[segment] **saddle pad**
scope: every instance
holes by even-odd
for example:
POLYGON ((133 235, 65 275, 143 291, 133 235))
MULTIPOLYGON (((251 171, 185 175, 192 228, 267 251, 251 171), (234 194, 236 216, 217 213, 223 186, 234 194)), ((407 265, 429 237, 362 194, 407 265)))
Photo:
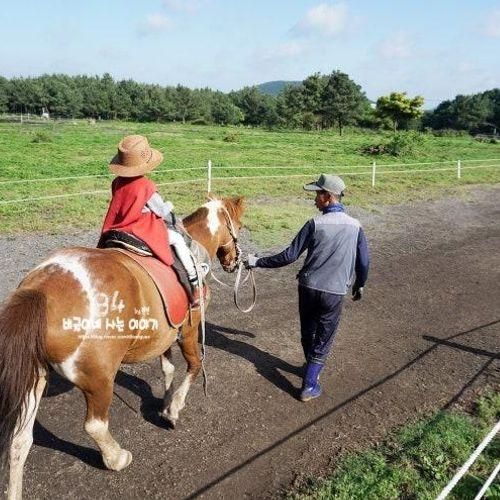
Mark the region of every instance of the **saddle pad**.
POLYGON ((183 323, 188 311, 189 303, 186 291, 180 283, 174 270, 157 259, 149 256, 141 256, 125 249, 115 248, 114 249, 128 256, 140 265, 148 274, 156 286, 161 296, 168 321, 173 327, 177 328, 183 323))

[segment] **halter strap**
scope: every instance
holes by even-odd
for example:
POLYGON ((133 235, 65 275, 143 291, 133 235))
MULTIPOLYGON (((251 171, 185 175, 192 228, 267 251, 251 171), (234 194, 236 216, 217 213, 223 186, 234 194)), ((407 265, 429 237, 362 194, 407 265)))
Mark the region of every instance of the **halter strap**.
POLYGON ((221 207, 223 211, 224 216, 226 220, 226 225, 232 239, 223 244, 219 246, 224 247, 232 243, 233 243, 235 247, 236 257, 236 265, 240 264, 242 251, 238 243, 238 238, 235 229, 234 224, 228 211, 222 203, 221 207))

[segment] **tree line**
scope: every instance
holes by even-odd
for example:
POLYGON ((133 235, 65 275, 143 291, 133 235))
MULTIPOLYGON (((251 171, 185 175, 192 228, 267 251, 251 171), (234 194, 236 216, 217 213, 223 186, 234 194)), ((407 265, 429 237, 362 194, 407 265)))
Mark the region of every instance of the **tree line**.
POLYGON ((471 96, 457 96, 453 101, 443 101, 434 111, 422 112, 423 98, 419 96, 409 97, 403 92, 394 92, 387 96, 381 96, 375 104, 369 100, 359 85, 342 71, 334 71, 328 75, 317 73, 309 76, 299 84, 286 86, 277 97, 261 93, 257 87, 246 87, 238 91, 226 93, 209 89, 190 89, 182 85, 168 86, 140 83, 130 80, 115 81, 109 73, 102 76, 71 76, 58 74, 29 78, 0 78, 0 113, 29 113, 40 115, 46 109, 52 117, 72 118, 114 119, 155 122, 177 122, 203 124, 238 125, 292 128, 311 130, 337 128, 340 134, 349 125, 372 128, 387 128, 400 129, 429 127, 433 129, 447 128, 472 132, 494 127, 500 128, 500 88, 471 96))

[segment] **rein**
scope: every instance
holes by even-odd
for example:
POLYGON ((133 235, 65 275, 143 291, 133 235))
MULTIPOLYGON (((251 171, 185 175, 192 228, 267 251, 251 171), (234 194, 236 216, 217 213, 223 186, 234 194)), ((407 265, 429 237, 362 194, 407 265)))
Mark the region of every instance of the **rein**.
MULTIPOLYGON (((232 220, 229 213, 223 205, 222 207, 227 227, 231 237, 231 240, 219 246, 224 248, 230 244, 234 244, 236 255, 236 264, 238 268, 236 280, 234 286, 232 287, 218 279, 213 272, 212 268, 210 268, 210 274, 215 281, 224 287, 234 289, 234 303, 238 310, 243 313, 248 313, 253 309, 256 303, 257 296, 255 279, 253 270, 249 269, 246 277, 241 281, 242 270, 245 266, 241 258, 242 252, 238 242, 237 234, 232 220), (238 297, 238 293, 240 286, 245 284, 250 278, 252 285, 252 304, 247 308, 242 308, 239 303, 238 297)), ((204 363, 206 355, 206 335, 205 312, 206 307, 203 289, 200 295, 201 335, 201 359, 203 378, 203 385, 205 396, 208 396, 208 379, 204 363)), ((203 283, 203 273, 200 265, 196 264, 199 283, 203 283)), ((204 249, 207 256, 208 252, 201 243, 197 242, 198 246, 204 249)), ((195 264, 197 260, 191 251, 195 264)))
POLYGON ((231 237, 231 240, 219 246, 224 247, 230 244, 234 244, 236 255, 236 265, 238 268, 236 280, 233 286, 227 284, 218 279, 211 268, 210 272, 212 279, 221 285, 226 288, 233 288, 233 298, 235 306, 240 312, 245 313, 252 311, 256 303, 257 295, 255 279, 253 270, 249 269, 246 277, 241 281, 242 272, 244 265, 241 257, 242 253, 241 248, 238 243, 238 240, 234 225, 229 213, 223 205, 222 208, 226 222, 226 224, 231 237), (238 295, 240 286, 245 284, 250 279, 252 286, 252 302, 248 308, 243 308, 239 302, 238 295))

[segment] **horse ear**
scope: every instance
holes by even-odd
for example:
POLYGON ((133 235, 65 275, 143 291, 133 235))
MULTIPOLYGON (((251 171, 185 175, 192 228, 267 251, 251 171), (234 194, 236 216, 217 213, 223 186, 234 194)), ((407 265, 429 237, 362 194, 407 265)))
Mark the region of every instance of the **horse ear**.
POLYGON ((244 199, 243 195, 238 197, 234 197, 230 199, 230 202, 233 207, 235 213, 238 218, 240 217, 243 212, 244 208, 244 199))
POLYGON ((240 197, 235 197, 231 200, 237 210, 240 211, 243 209, 244 204, 244 200, 245 200, 243 196, 238 196, 240 197))

